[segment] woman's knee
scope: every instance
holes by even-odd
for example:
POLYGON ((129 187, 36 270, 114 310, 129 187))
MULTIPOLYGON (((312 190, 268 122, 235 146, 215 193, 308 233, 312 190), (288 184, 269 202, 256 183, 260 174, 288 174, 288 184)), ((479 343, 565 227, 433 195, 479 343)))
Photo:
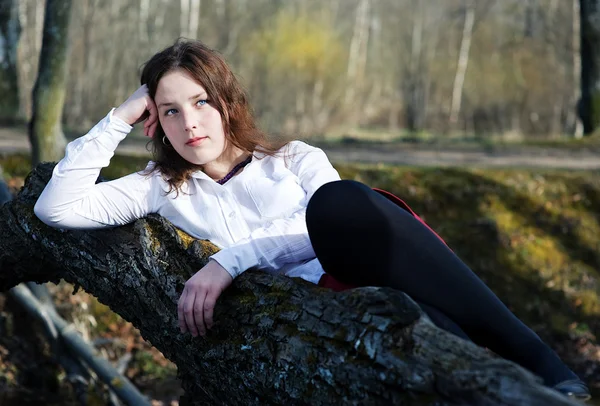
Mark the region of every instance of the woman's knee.
POLYGON ((348 210, 354 201, 360 200, 360 196, 371 190, 367 186, 359 182, 351 180, 341 180, 324 184, 315 192, 309 201, 307 207, 307 222, 319 223, 330 220, 334 218, 338 219, 346 214, 351 214, 352 210, 348 210))
POLYGON ((348 202, 348 199, 356 198, 359 195, 367 193, 372 191, 369 187, 360 182, 352 180, 341 180, 327 183, 318 188, 311 198, 308 204, 308 208, 315 207, 330 207, 342 202, 348 202))

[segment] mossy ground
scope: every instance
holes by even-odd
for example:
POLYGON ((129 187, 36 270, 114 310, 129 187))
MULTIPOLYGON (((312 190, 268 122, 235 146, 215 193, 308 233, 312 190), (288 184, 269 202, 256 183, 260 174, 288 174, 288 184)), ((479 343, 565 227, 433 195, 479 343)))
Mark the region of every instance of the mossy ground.
MULTIPOLYGON (((492 289, 511 310, 550 344, 573 369, 591 384, 598 398, 600 387, 600 296, 600 171, 572 171, 507 169, 413 168, 377 165, 348 165, 336 165, 342 178, 358 180, 371 186, 385 189, 401 197, 446 240, 449 245, 492 289)), ((101 171, 104 177, 113 178, 144 168, 148 160, 116 156, 109 167, 101 171)), ((24 177, 29 171, 29 163, 25 155, 0 156, 0 163, 7 177, 24 177)))

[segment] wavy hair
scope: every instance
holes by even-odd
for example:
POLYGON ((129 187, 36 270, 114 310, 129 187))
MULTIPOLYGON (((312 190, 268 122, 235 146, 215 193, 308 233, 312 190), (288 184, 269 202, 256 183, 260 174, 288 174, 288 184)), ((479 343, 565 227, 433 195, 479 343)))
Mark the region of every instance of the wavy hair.
MULTIPOLYGON (((222 56, 199 41, 180 38, 171 46, 154 55, 144 64, 141 75, 141 85, 146 84, 152 99, 154 99, 159 81, 164 75, 175 70, 183 70, 199 83, 206 91, 211 102, 221 115, 225 137, 229 144, 251 154, 259 152, 273 157, 287 142, 270 140, 257 126, 245 91, 222 56)), ((171 147, 162 143, 164 132, 159 122, 151 142, 154 164, 146 173, 160 172, 169 184, 169 193, 175 190, 178 194, 184 182, 188 180, 192 173, 202 169, 200 165, 193 164, 184 159, 171 147)))

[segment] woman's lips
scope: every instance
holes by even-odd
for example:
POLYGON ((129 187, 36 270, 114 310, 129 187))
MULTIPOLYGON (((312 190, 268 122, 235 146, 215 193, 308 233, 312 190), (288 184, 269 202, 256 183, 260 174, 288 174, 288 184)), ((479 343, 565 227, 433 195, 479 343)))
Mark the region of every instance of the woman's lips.
POLYGON ((191 146, 196 146, 200 144, 204 140, 208 138, 209 137, 195 137, 186 142, 186 145, 191 146))

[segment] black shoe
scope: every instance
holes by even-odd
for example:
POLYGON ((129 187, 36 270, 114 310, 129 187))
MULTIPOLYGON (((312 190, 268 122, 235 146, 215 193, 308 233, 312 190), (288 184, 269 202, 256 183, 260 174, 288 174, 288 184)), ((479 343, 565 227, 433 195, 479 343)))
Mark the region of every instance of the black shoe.
POLYGON ((581 401, 586 401, 592 398, 588 388, 581 380, 577 379, 571 379, 559 383, 552 388, 560 392, 568 397, 581 401))

